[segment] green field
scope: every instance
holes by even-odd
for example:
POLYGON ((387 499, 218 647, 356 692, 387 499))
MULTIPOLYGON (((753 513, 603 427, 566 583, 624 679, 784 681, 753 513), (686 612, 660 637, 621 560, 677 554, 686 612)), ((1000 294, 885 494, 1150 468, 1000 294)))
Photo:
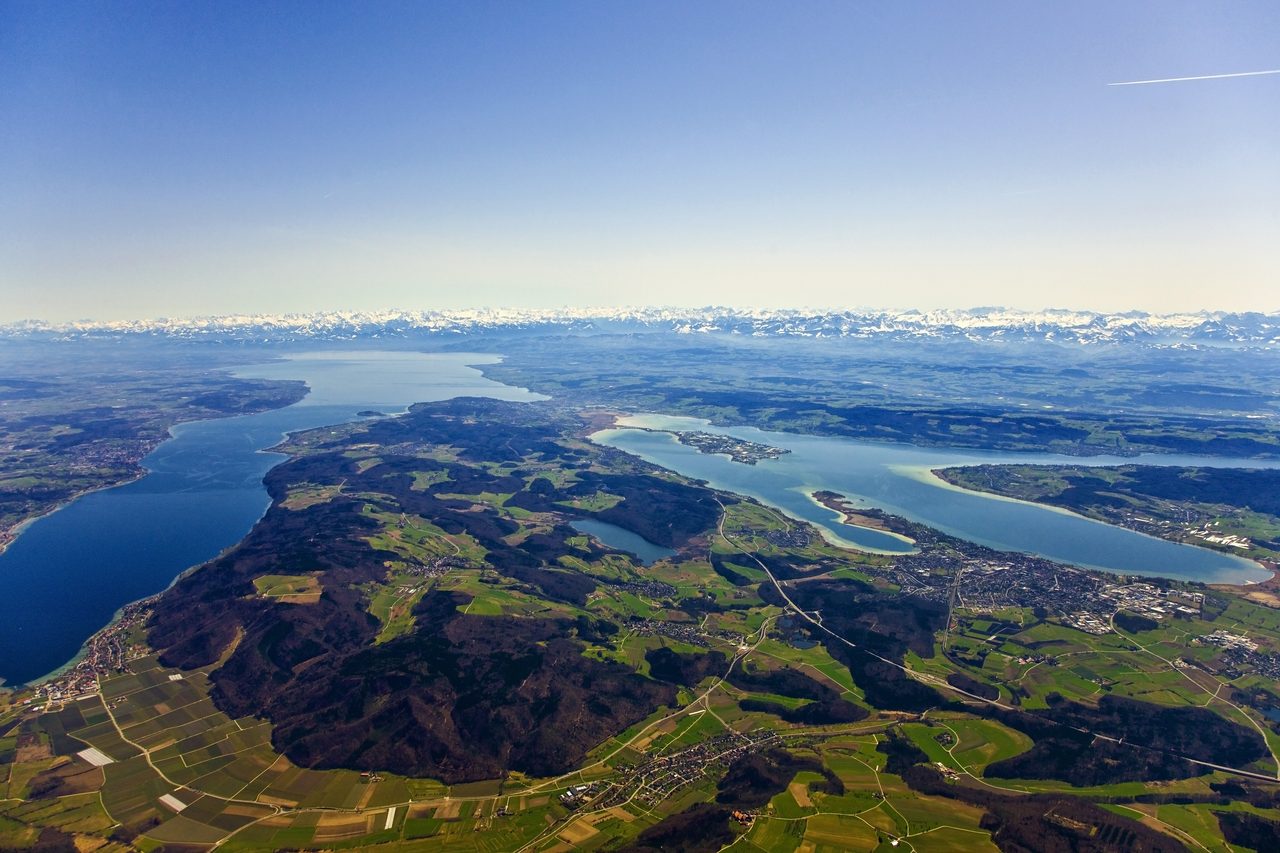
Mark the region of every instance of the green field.
POLYGON ((418 839, 433 849, 448 850, 465 841, 468 849, 508 850, 546 826, 542 816, 558 809, 553 795, 540 807, 524 809, 509 821, 490 828, 500 796, 496 782, 473 787, 450 804, 445 786, 382 774, 374 781, 352 771, 315 771, 297 767, 271 749, 269 723, 251 719, 232 720, 217 711, 207 697, 208 679, 198 670, 171 680, 175 673, 146 658, 131 673, 104 681, 101 698, 85 699, 39 718, 49 749, 3 768, 7 800, 0 804, 0 848, 21 847, 36 840, 41 827, 52 827, 76 836, 130 839, 141 849, 172 842, 222 843, 226 849, 247 850, 286 846, 365 846, 382 842, 418 839), (52 768, 91 768, 71 752, 94 746, 114 760, 99 771, 92 791, 52 799, 22 800, 32 779, 52 768), (389 808, 397 809, 390 829, 385 828, 389 808), (178 812, 165 799, 170 796, 184 807, 178 812), (474 829, 483 823, 487 832, 478 837, 474 829), (411 804, 420 817, 409 818, 411 804))
POLYGON ((280 575, 264 575, 254 579, 254 584, 259 595, 265 598, 270 598, 289 603, 314 603, 319 597, 322 591, 318 578, 315 574, 295 575, 280 575))
MULTIPOLYGON (((1173 708, 1203 708, 1265 735, 1279 752, 1280 737, 1241 691, 1265 697, 1275 684, 1210 642, 1217 630, 1246 634, 1265 653, 1280 653, 1280 613, 1226 594, 1202 617, 1091 634, 1068 625, 1068 614, 1033 606, 986 609, 973 600, 923 601, 888 557, 844 551, 770 508, 719 493, 701 492, 701 525, 674 555, 649 566, 565 528, 572 516, 523 492, 624 469, 649 489, 678 480, 669 472, 638 474, 635 460, 608 462, 574 437, 560 439, 590 461, 562 468, 535 452, 491 462, 446 445, 417 446, 411 455, 369 442, 340 451, 339 486, 300 478, 283 502, 290 511, 326 513, 349 507, 351 530, 336 570, 317 568, 305 537, 269 567, 254 563, 235 599, 249 614, 217 664, 180 673, 143 648, 128 670, 102 679, 99 693, 31 710, 6 697, 0 708, 0 848, 30 848, 55 831, 83 849, 151 849, 179 842, 228 850, 390 848, 413 850, 613 850, 691 807, 716 801, 741 767, 763 779, 761 800, 732 821, 729 850, 850 850, 992 850, 993 814, 974 793, 1053 793, 1104 806, 1166 835, 1222 850, 1218 785, 1233 777, 1223 769, 1191 778, 1074 787, 1058 778, 1004 780, 988 768, 1035 748, 1013 711, 1045 711, 1062 698, 1090 705, 1111 694, 1173 708), (458 691, 456 707, 423 709, 459 727, 493 690, 511 697, 486 731, 556 705, 556 690, 520 668, 525 650, 556 649, 556 675, 590 664, 591 679, 574 708, 603 713, 620 680, 656 698, 581 745, 586 757, 554 778, 442 776, 459 782, 303 766, 316 760, 290 746, 288 718, 231 718, 222 712, 236 665, 270 658, 300 625, 344 601, 366 652, 386 663, 369 682, 345 682, 317 724, 339 728, 383 708, 379 685, 485 670, 447 655, 416 658, 421 649, 483 647, 537 619, 556 630, 491 664, 495 680, 458 691), (928 701, 900 703, 886 684, 928 687, 928 701), (997 723, 970 693, 986 686, 1001 707, 997 723), (795 761, 779 780, 762 770, 781 753, 795 761), (923 770, 943 775, 946 797, 919 782, 923 770), (275 633, 251 634, 261 613, 280 619, 275 633), (822 633, 832 624, 852 626, 848 645, 822 633), (111 760, 100 769, 78 754, 88 746, 111 760), (1177 795, 1179 802, 1142 802, 1151 793, 1177 795), (807 589, 831 596, 801 608, 807 589), (787 719, 854 719, 844 723, 799 723, 787 719), (593 786, 583 800, 565 794, 578 786, 593 786), (770 712, 750 711, 749 699, 770 703, 770 712), (353 470, 369 476, 350 489, 353 470), (378 491, 394 479, 400 492, 378 491)), ((313 645, 259 685, 309 687, 329 666, 313 645)), ((579 513, 633 510, 637 503, 591 486, 554 505, 579 513)), ((952 579, 963 553, 947 544, 935 572, 952 579)), ((1248 771, 1273 775, 1276 762, 1251 757, 1248 771)), ((370 744, 400 721, 385 721, 369 733, 370 744)), ((466 761, 472 742, 459 739, 456 761, 466 761)), ((306 434, 289 439, 300 453, 310 452, 306 434)), ((341 437, 330 430, 321 446, 326 454, 341 437)), ((1280 818, 1280 808, 1256 808, 1265 819, 1280 818)), ((660 538, 670 517, 651 519, 660 538)), ((327 766, 356 764, 342 755, 327 766)))

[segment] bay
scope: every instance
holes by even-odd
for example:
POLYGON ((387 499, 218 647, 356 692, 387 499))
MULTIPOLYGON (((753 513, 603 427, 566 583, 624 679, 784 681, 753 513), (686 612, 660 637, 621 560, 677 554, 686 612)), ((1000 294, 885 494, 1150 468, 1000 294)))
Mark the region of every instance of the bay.
POLYGON ((838 514, 813 500, 812 492, 826 489, 848 496, 856 506, 880 509, 994 549, 1030 553, 1067 563, 1119 573, 1221 583, 1256 582, 1271 574, 1245 558, 1159 539, 1054 508, 951 487, 931 474, 931 469, 961 465, 994 464, 1066 464, 1081 465, 1144 464, 1225 467, 1278 467, 1277 461, 1165 455, 1130 457, 1081 457, 920 447, 759 430, 751 427, 719 427, 697 418, 644 414, 619 419, 618 427, 594 433, 592 439, 724 490, 751 496, 795 518, 813 523, 834 543, 880 553, 908 553, 912 543, 889 533, 843 523, 838 514), (678 442, 670 431, 712 432, 785 449, 790 453, 752 465, 734 462, 724 455, 706 454, 678 442))

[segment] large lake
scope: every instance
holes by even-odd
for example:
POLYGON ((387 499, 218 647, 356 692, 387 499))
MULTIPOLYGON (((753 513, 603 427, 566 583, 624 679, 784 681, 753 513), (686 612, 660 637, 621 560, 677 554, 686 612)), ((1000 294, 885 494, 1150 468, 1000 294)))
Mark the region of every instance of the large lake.
POLYGON ((790 515, 816 524, 831 541, 885 554, 910 552, 912 544, 890 534, 842 523, 838 514, 811 499, 813 490, 832 490, 852 498, 855 505, 878 508, 995 549, 1039 554, 1052 559, 1108 571, 1205 581, 1237 583, 1267 579, 1270 574, 1248 559, 1162 540, 1055 509, 951 487, 929 473, 933 468, 990 463, 1106 465, 1132 463, 1229 467, 1278 467, 1275 461, 1158 455, 1123 458, 966 451, 946 448, 927 448, 766 431, 748 427, 715 427, 700 419, 655 415, 638 415, 619 420, 620 428, 599 431, 591 438, 724 490, 751 496, 790 515), (689 430, 724 434, 789 450, 788 454, 752 465, 733 462, 725 455, 705 454, 678 442, 670 431, 689 430))
POLYGON ((545 397, 486 379, 470 365, 495 362, 495 355, 346 352, 305 354, 236 371, 245 378, 302 379, 311 391, 300 403, 265 413, 182 424, 142 462, 148 473, 134 483, 89 494, 29 526, 0 558, 0 680, 15 684, 39 678, 73 659, 86 639, 106 624, 122 605, 165 589, 183 570, 209 560, 244 537, 270 504, 261 479, 284 456, 266 451, 288 432, 351 421, 363 410, 397 412, 414 403, 477 395, 523 402, 545 397))
MULTIPOLYGON (((208 560, 241 540, 270 504, 261 479, 284 456, 266 451, 288 432, 356 420, 363 409, 394 413, 412 404, 470 395, 529 402, 543 396, 488 380, 470 366, 498 360, 492 355, 346 352, 304 354, 238 371, 245 378, 304 379, 311 392, 298 404, 266 413, 183 424, 143 462, 148 474, 136 482, 85 496, 31 525, 0 558, 0 680, 20 684, 61 668, 122 605, 165 589, 183 570, 208 560)), ((813 489, 828 489, 991 547, 1037 553, 1059 560, 1121 572, 1235 582, 1267 577, 1254 563, 1214 552, 1166 542, 1043 507, 947 488, 927 473, 933 467, 991 462, 1083 462, 1071 457, 926 449, 738 428, 718 428, 690 418, 639 416, 623 421, 624 426, 718 432, 790 449, 783 458, 747 466, 679 444, 669 433, 623 428, 596 433, 595 439, 729 491, 746 494, 821 527, 832 539, 867 549, 901 553, 910 545, 889 535, 848 525, 808 496, 813 489)), ((1258 467, 1258 461, 1159 456, 1137 462, 1258 467)), ((1100 464, 1136 461, 1095 457, 1086 462, 1100 464)), ((626 532, 598 530, 593 535, 616 538, 626 532)))

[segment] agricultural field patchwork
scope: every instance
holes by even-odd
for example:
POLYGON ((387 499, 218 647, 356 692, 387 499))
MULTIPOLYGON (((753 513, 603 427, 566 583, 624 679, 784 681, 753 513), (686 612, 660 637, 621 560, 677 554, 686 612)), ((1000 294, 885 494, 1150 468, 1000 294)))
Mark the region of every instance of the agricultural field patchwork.
MULTIPOLYGON (((1075 597, 1038 595, 1034 605, 973 595, 934 596, 912 568, 927 560, 940 589, 959 588, 993 554, 888 517, 883 522, 919 543, 918 553, 900 559, 845 550, 762 504, 683 479, 585 439, 592 426, 571 409, 463 400, 419 406, 407 415, 291 436, 290 459, 267 476, 274 505, 241 545, 181 579, 151 605, 136 630, 141 649, 90 691, 31 703, 12 691, 0 706, 0 849, 71 843, 85 850, 152 850, 172 843, 219 850, 390 848, 413 850, 655 850, 678 842, 690 850, 991 850, 1099 841, 1101 850, 1239 850, 1280 823, 1280 700, 1268 667, 1280 657, 1280 614, 1233 592, 1179 584, 1124 587, 1083 572, 1078 582, 1115 606, 1098 633, 1077 618, 1075 597), (591 518, 628 530, 672 554, 650 564, 570 525, 591 518), (1155 619, 1149 601, 1177 601, 1192 612, 1155 619)), ((1040 562, 1007 569, 1038 583, 1040 562)))

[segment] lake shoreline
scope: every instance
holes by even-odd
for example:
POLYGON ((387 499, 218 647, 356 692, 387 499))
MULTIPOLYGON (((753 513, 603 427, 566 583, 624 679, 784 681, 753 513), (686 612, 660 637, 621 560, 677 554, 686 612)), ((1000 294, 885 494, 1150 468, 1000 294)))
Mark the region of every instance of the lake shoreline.
MULTIPOLYGON (((0 557, 20 538, 23 533, 39 521, 50 517, 88 495, 128 485, 137 481, 146 476, 148 471, 144 468, 137 473, 128 478, 77 491, 46 510, 25 519, 11 527, 0 536, 4 537, 0 542, 0 557)), ((166 441, 167 437, 156 443, 143 458, 166 441)))
MULTIPOLYGON (((1271 577, 1271 572, 1242 556, 1163 539, 1056 507, 954 487, 932 473, 935 468, 989 464, 1080 464, 1074 459, 997 452, 973 453, 962 448, 946 452, 930 447, 915 448, 837 437, 782 433, 751 428, 718 426, 703 419, 643 412, 624 414, 601 412, 592 425, 612 425, 592 438, 726 491, 747 495, 814 525, 836 544, 861 550, 902 552, 903 539, 859 516, 868 507, 993 550, 1031 554, 1065 564, 1117 574, 1158 577, 1205 583, 1253 583, 1271 577), (718 455, 702 455, 662 434, 691 428, 791 450, 790 454, 752 466, 737 465, 718 455), (822 490, 849 497, 856 517, 841 521, 844 512, 812 496, 822 490)), ((1148 460, 1148 464, 1184 466, 1278 468, 1275 462, 1175 457, 1148 460)), ((1094 464, 1123 464, 1109 459, 1095 459, 1094 464)))
MULTIPOLYGON (((1250 561, 1264 571, 1271 573, 1271 578, 1239 584, 1209 584, 1241 590, 1250 590, 1275 584, 1280 590, 1280 563, 1248 556, 1210 542, 1203 543, 1152 532, 1124 523, 1124 519, 1115 519, 1085 514, 1049 502, 1027 498, 1020 498, 985 489, 969 488, 954 481, 945 476, 946 468, 931 468, 928 473, 940 487, 997 499, 1031 504, 1049 510, 1063 513, 1125 529, 1137 534, 1164 541, 1219 553, 1250 561)), ((1276 597, 1275 603, 1267 606, 1280 607, 1280 597, 1276 597)), ((1161 532, 1173 533, 1177 531, 1169 530, 1161 532)), ((975 467, 971 466, 949 466, 954 467, 975 467)))
MULTIPOLYGON (((36 514, 28 517, 0 532, 0 557, 34 524, 57 513, 86 496, 100 492, 127 486, 145 477, 152 472, 144 466, 145 460, 161 446, 174 438, 174 431, 186 425, 282 410, 301 403, 311 392, 304 382, 301 395, 280 405, 270 405, 245 411, 236 411, 219 412, 209 417, 179 420, 169 425, 163 437, 141 440, 140 451, 135 459, 130 463, 136 470, 126 476, 76 491, 36 514)), ((233 369, 228 371, 233 378, 240 378, 233 369)))
POLYGON ((897 537, 915 546, 916 541, 901 531, 895 530, 890 516, 882 511, 874 508, 864 510, 852 506, 852 499, 838 492, 827 490, 816 490, 809 493, 811 498, 820 505, 839 514, 843 524, 876 531, 897 537))
POLYGON ((1257 561, 1265 568, 1273 573, 1270 579, 1257 582, 1241 584, 1209 584, 1210 588, 1217 589, 1239 595, 1244 598, 1258 604, 1275 609, 1280 609, 1280 563, 1268 561, 1257 561))
POLYGON ((283 407, 190 420, 169 427, 169 436, 144 457, 141 476, 80 495, 39 518, 29 519, 17 546, 0 554, 0 571, 9 585, 9 600, 0 602, 0 618, 9 628, 0 639, 0 660, 5 660, 5 689, 44 680, 78 664, 88 643, 118 620, 121 610, 169 588, 180 579, 237 545, 271 507, 263 482, 264 474, 290 456, 275 449, 295 431, 368 420, 361 412, 378 411, 381 417, 393 417, 415 403, 465 396, 534 401, 544 396, 485 379, 473 365, 501 358, 487 353, 326 352, 298 354, 236 369, 237 378, 298 381, 306 393, 283 407))

